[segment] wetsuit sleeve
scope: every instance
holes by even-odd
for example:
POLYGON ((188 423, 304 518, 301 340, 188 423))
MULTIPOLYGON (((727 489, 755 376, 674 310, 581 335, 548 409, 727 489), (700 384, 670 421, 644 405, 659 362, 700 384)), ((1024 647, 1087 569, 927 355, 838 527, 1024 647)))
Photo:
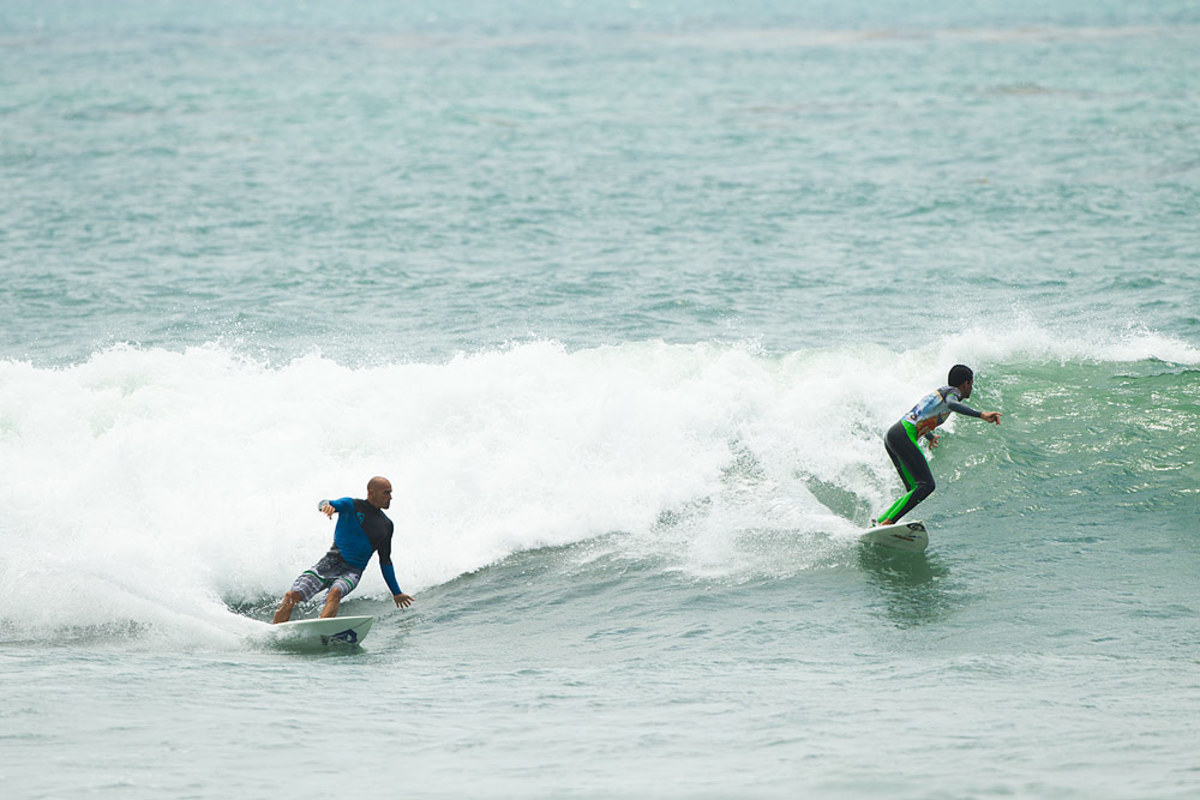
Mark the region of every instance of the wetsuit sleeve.
POLYGON ((332 505, 339 514, 354 511, 353 498, 345 497, 337 500, 327 501, 331 505, 332 505))
POLYGON ((978 418, 982 418, 982 413, 955 400, 947 400, 947 406, 951 411, 973 417, 978 418))
POLYGON ((388 586, 393 595, 403 594, 396 579, 394 567, 390 558, 391 540, 390 535, 385 541, 381 543, 378 549, 378 554, 381 571, 388 586))
POLYGON ((381 570, 384 578, 393 596, 402 594, 403 593, 398 584, 395 575, 394 567, 391 563, 385 564, 381 564, 381 570))

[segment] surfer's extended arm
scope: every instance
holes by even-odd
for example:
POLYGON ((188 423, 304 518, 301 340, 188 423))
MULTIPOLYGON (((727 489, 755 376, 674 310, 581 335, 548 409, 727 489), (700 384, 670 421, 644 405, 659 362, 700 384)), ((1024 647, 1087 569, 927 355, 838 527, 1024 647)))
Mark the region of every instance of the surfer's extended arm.
POLYGON ((1000 412, 993 411, 981 412, 970 407, 958 401, 952 400, 947 400, 947 406, 951 411, 973 417, 982 419, 987 422, 995 424, 1000 424, 1000 412))
POLYGON ((348 497, 333 501, 327 499, 323 499, 318 502, 318 510, 330 518, 345 511, 353 511, 353 499, 348 497))
POLYGON ((403 593, 398 584, 395 575, 394 567, 390 562, 386 564, 381 563, 381 570, 388 586, 393 595, 394 601, 397 607, 408 607, 413 601, 412 596, 403 593))
POLYGON ((947 399, 946 404, 949 409, 954 412, 977 418, 982 417, 982 412, 974 409, 956 400, 947 399))
MULTIPOLYGON (((945 397, 946 408, 953 412, 980 419, 996 424, 1000 424, 1000 413, 995 411, 981 412, 957 400, 945 397)), ((938 447, 939 436, 931 429, 924 437, 930 448, 938 447)))
POLYGON ((382 563, 382 557, 380 566, 382 574, 393 596, 403 594, 402 590, 398 586, 393 563, 382 563))
POLYGON ((381 570, 391 592, 392 592, 394 601, 397 607, 407 607, 411 604, 413 600, 412 596, 403 593, 396 580, 394 566, 390 563, 386 564, 381 564, 381 570))
POLYGON ((378 550, 379 561, 382 574, 393 596, 394 601, 397 607, 408 607, 414 599, 402 591, 397 582, 394 566, 390 558, 391 542, 390 538, 381 544, 378 550))

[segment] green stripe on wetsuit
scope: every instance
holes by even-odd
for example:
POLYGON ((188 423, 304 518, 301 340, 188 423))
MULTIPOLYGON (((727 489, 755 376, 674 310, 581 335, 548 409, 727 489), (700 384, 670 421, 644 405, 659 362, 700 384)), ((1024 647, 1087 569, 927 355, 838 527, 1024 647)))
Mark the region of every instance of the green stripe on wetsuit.
POLYGON ((878 524, 886 520, 897 521, 928 496, 934 489, 932 474, 918 444, 917 427, 905 418, 894 425, 885 441, 888 446, 888 451, 908 491, 877 519, 878 524), (901 426, 910 447, 898 446, 903 444, 903 436, 896 437, 896 425, 901 426), (901 441, 895 442, 898 437, 901 441))

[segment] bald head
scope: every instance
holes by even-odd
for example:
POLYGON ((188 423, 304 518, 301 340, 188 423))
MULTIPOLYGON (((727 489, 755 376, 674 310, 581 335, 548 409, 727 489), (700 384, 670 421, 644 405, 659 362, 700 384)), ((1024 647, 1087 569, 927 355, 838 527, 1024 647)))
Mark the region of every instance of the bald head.
POLYGON ((370 479, 367 485, 367 501, 376 508, 385 509, 389 508, 392 497, 393 490, 390 481, 383 477, 377 476, 370 479))

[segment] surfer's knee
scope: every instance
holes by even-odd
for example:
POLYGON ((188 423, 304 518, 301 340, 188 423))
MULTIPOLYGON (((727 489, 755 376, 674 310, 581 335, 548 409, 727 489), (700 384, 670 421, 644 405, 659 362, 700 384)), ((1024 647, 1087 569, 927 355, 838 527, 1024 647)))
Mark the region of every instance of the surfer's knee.
POLYGON ((935 481, 931 478, 929 480, 917 482, 914 492, 914 497, 919 500, 923 500, 933 493, 936 487, 935 481))
POLYGON ((298 591, 290 590, 284 595, 284 601, 292 605, 293 605, 303 600, 303 597, 298 591))

